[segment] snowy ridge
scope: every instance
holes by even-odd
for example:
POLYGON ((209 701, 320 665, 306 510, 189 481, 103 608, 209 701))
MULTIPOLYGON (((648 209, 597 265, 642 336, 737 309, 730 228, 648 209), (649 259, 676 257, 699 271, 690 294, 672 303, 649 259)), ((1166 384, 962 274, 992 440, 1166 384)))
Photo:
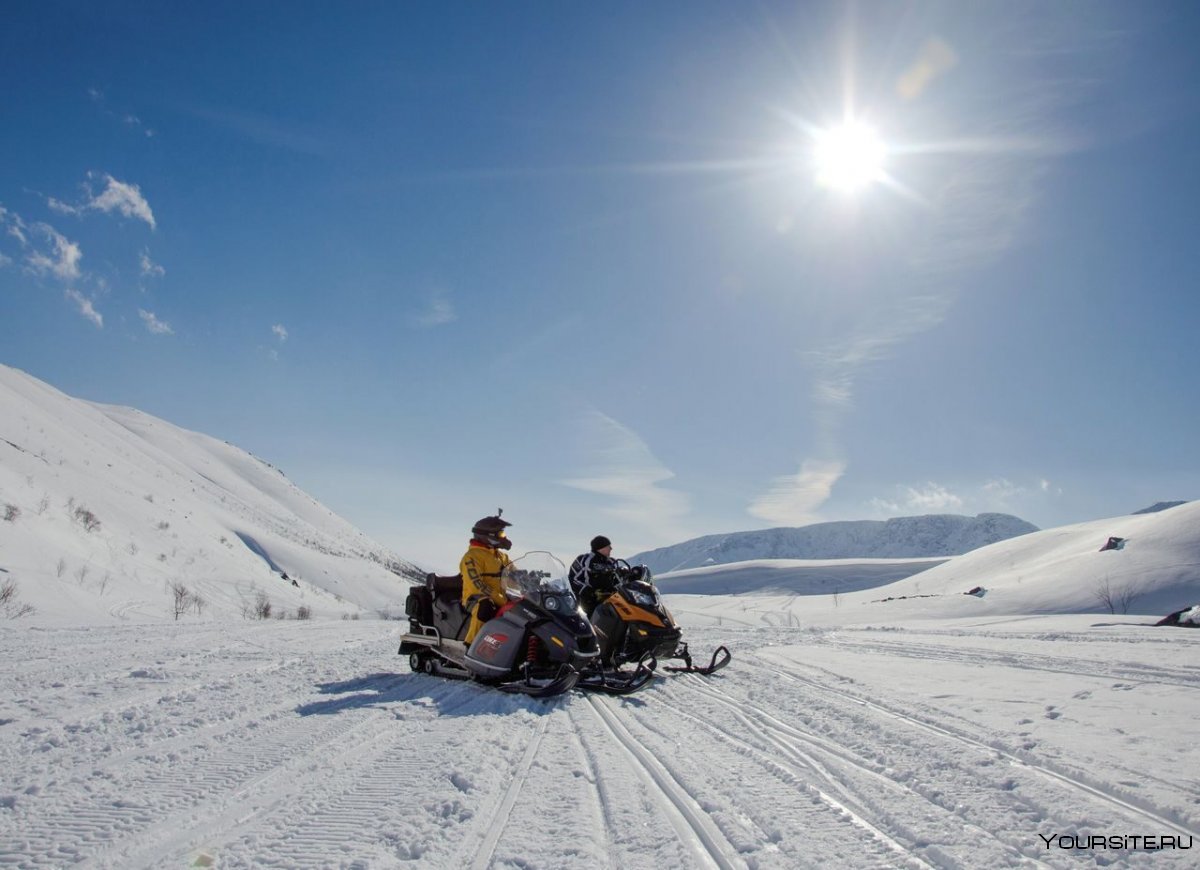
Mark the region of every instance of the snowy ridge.
POLYGON ((20 597, 43 617, 90 620, 99 611, 113 618, 174 618, 168 586, 180 581, 217 613, 239 612, 264 591, 277 609, 348 613, 396 606, 405 592, 404 576, 422 576, 422 572, 371 540, 291 483, 279 470, 233 446, 134 410, 73 399, 21 372, 0 365, 0 508, 8 519, 0 523, 0 571, 18 584, 20 597))
POLYGON ((1037 527, 1008 514, 984 513, 974 517, 951 515, 932 515, 893 518, 885 521, 849 521, 822 523, 796 528, 788 527, 704 536, 674 545, 636 554, 628 561, 649 566, 656 574, 710 565, 762 559, 793 559, 816 560, 862 558, 926 558, 958 555, 988 544, 1036 531, 1037 527))
MULTIPOLYGON (((1157 618, 1200 602, 1200 502, 1191 502, 1150 514, 1128 515, 1042 531, 999 542, 947 560, 752 561, 674 572, 656 577, 663 590, 681 595, 688 609, 699 612, 709 607, 704 597, 759 592, 741 608, 763 613, 795 611, 800 620, 827 623, 880 619, 943 618, 1049 613, 1142 614, 1157 618), (1121 549, 1101 549, 1112 535, 1126 539, 1121 549)), ((721 613, 725 604, 712 604, 721 613)))

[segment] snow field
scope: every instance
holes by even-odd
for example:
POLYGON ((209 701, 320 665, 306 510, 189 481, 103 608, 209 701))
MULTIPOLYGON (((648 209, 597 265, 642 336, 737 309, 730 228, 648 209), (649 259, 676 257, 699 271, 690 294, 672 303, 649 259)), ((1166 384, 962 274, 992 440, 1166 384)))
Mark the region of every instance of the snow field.
MULTIPOLYGON (((1049 849, 1042 836, 1200 837, 1200 794, 1193 775, 1199 757, 1191 739, 1199 710, 1200 673, 1193 664, 1200 633, 1081 615, 972 622, 800 628, 759 623, 687 626, 694 651, 730 644, 735 660, 717 676, 665 675, 636 695, 620 698, 574 693, 546 702, 409 672, 395 651, 400 622, 191 623, 50 629, 7 625, 0 634, 0 655, 23 664, 0 677, 0 867, 223 867, 669 868, 1194 866, 1194 850, 1049 849)), ((734 613, 742 599, 722 599, 734 613)))

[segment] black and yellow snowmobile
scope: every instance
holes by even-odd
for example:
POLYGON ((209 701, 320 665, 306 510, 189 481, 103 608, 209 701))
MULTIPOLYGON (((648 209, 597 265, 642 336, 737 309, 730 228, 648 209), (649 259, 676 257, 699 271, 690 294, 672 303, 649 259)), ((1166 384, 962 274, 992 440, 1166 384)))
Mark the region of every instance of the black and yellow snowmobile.
POLYGON ((725 646, 717 647, 707 667, 694 664, 686 642, 682 642, 682 632, 663 602, 648 567, 631 566, 623 560, 617 560, 612 574, 610 591, 597 593, 600 600, 590 617, 599 644, 600 662, 606 671, 619 669, 623 664, 659 659, 683 660, 683 666, 664 665, 663 670, 708 675, 726 666, 731 661, 731 654, 725 646))

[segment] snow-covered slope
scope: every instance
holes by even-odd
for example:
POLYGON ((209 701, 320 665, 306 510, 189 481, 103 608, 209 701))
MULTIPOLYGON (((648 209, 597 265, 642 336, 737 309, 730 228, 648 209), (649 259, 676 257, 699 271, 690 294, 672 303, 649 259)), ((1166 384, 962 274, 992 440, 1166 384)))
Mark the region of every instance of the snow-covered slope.
MULTIPOLYGON (((1011 614, 1062 613, 1132 613, 1162 616, 1200 601, 1200 502, 1189 502, 1160 512, 1116 517, 1036 532, 996 543, 941 562, 847 560, 839 562, 755 561, 668 573, 656 578, 664 592, 734 594, 757 590, 770 591, 754 607, 791 607, 794 596, 807 596, 797 607, 797 619, 838 621, 920 617, 937 618, 1011 614), (1121 548, 1101 550, 1111 536, 1125 539, 1121 548), (878 580, 895 579, 884 587, 878 580)), ((689 608, 704 607, 689 596, 689 608)))
POLYGON ((1037 527, 1008 514, 985 513, 974 517, 954 515, 933 515, 894 518, 884 521, 849 521, 822 523, 796 528, 789 527, 711 535, 635 555, 628 561, 647 565, 656 573, 759 559, 793 559, 816 560, 859 558, 928 558, 958 555, 988 544, 1037 531, 1037 527))
POLYGON ((397 607, 408 585, 401 575, 420 576, 421 572, 370 539, 292 484, 278 469, 220 440, 182 429, 135 410, 78 401, 19 371, 0 365, 0 582, 13 581, 20 601, 35 608, 37 616, 77 622, 93 622, 97 616, 174 619, 172 584, 180 583, 204 602, 200 613, 241 612, 265 595, 276 614, 306 608, 317 616, 397 607))

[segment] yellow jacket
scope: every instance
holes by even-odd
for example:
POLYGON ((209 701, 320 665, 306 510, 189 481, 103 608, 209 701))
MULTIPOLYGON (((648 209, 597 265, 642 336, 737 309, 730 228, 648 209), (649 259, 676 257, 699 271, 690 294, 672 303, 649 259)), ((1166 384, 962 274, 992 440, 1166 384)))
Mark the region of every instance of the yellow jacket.
POLYGON ((501 572, 510 562, 508 555, 502 551, 490 548, 473 541, 460 561, 460 573, 463 579, 462 603, 471 611, 472 617, 465 640, 469 644, 474 638, 482 622, 478 619, 477 608, 480 600, 489 599, 499 607, 506 603, 506 598, 501 585, 501 572))

